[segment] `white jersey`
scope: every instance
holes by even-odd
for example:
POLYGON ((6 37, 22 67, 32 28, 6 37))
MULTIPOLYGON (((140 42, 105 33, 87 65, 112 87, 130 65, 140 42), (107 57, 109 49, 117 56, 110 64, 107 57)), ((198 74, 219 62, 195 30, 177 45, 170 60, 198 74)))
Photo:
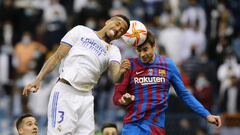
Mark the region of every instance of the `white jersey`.
POLYGON ((115 61, 120 63, 121 59, 121 55, 118 47, 111 45, 107 43, 97 36, 96 32, 84 26, 78 25, 71 30, 62 38, 61 42, 68 45, 72 47, 66 57, 62 60, 59 71, 60 77, 65 79, 75 88, 81 91, 90 91, 98 81, 102 73, 106 70, 108 66, 111 61, 115 61))

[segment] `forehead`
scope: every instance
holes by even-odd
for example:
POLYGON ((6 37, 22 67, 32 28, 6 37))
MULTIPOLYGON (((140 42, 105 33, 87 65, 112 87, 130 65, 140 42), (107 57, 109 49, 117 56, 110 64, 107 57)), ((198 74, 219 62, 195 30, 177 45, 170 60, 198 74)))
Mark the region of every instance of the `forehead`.
POLYGON ((31 122, 35 123, 36 121, 36 119, 32 117, 27 117, 23 119, 23 124, 25 124, 31 122))
POLYGON ((112 18, 109 20, 116 21, 120 22, 127 27, 128 24, 127 23, 123 18, 116 16, 112 18))
POLYGON ((147 42, 145 42, 145 43, 141 45, 136 47, 135 49, 139 50, 147 48, 152 48, 151 44, 147 42))
POLYGON ((108 127, 104 129, 103 132, 117 132, 116 128, 112 127, 108 127))

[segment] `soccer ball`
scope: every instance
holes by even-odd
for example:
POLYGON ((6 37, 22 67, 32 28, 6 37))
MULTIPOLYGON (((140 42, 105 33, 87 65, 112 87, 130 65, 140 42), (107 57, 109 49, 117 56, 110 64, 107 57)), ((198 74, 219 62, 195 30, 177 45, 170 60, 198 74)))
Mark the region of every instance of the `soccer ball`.
POLYGON ((133 21, 130 21, 130 26, 128 30, 122 37, 122 38, 126 43, 127 44, 130 46, 136 47, 137 46, 141 44, 146 40, 147 36, 147 30, 144 24, 139 21, 135 20, 131 20, 133 21))

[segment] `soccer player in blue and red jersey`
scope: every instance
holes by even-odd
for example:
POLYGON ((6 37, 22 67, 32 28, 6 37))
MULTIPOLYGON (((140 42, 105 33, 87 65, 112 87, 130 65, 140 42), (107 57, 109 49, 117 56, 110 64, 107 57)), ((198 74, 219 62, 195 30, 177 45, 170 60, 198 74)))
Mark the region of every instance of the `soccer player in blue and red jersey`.
POLYGON ((125 74, 124 79, 122 82, 115 85, 115 90, 113 98, 113 101, 116 105, 125 106, 127 112, 124 118, 124 125, 122 131, 122 135, 165 135, 165 111, 168 105, 167 102, 169 95, 169 89, 171 84, 173 86, 178 96, 193 110, 201 116, 207 119, 208 122, 216 124, 219 128, 221 125, 221 121, 220 117, 215 115, 211 115, 192 95, 185 87, 181 77, 176 66, 172 60, 163 56, 154 53, 155 41, 155 37, 149 31, 145 42, 135 48, 139 58, 133 58, 127 59, 131 62, 131 67, 125 74))

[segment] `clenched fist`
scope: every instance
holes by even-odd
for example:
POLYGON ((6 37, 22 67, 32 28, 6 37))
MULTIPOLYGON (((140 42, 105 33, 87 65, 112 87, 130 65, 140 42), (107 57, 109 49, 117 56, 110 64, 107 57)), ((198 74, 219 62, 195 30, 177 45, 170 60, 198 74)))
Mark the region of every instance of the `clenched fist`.
POLYGON ((210 123, 215 124, 218 128, 221 127, 222 124, 220 116, 213 115, 209 115, 208 117, 207 115, 207 121, 210 123))
POLYGON ((130 69, 131 65, 129 60, 125 59, 121 62, 120 68, 120 72, 123 73, 127 72, 126 71, 130 69))
POLYGON ((29 93, 34 92, 34 93, 38 91, 40 86, 40 81, 36 80, 30 84, 27 85, 24 89, 22 94, 26 96, 28 96, 29 93))
POLYGON ((135 100, 135 96, 128 93, 126 93, 119 99, 119 103, 123 105, 127 105, 133 101, 135 100))

